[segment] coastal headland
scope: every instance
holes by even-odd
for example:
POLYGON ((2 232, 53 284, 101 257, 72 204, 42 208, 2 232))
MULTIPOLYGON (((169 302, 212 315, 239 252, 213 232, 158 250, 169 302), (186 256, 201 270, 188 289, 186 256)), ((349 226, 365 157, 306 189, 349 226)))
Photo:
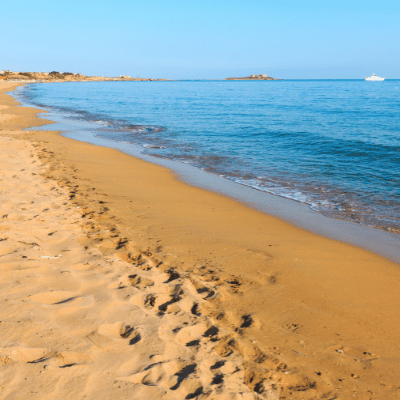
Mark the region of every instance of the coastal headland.
POLYGON ((52 123, 36 116, 41 110, 24 107, 6 93, 17 88, 17 82, 0 82, 0 269, 1 273, 0 350, 0 399, 78 399, 317 399, 398 399, 400 394, 398 378, 400 371, 400 269, 398 264, 364 250, 310 233, 223 196, 190 186, 180 181, 168 170, 114 150, 68 139, 52 131, 27 131, 23 129, 52 123))
POLYGON ((121 75, 118 77, 92 76, 88 76, 78 73, 53 71, 49 72, 24 72, 0 71, 0 80, 29 83, 40 82, 71 82, 94 81, 164 81, 167 79, 161 79, 145 78, 133 77, 125 75, 121 75))

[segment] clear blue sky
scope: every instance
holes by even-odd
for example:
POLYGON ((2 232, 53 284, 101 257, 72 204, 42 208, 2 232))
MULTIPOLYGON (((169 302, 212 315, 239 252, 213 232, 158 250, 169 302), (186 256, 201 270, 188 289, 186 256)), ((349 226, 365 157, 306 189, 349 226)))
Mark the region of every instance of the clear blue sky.
POLYGON ((263 73, 281 78, 361 78, 374 72, 388 78, 400 78, 400 5, 399 1, 293 1, 182 0, 113 0, 28 1, 14 0, 3 2, 0 7, 0 68, 21 71, 67 71, 98 75, 127 75, 149 77, 182 78, 221 78, 232 76, 263 73))

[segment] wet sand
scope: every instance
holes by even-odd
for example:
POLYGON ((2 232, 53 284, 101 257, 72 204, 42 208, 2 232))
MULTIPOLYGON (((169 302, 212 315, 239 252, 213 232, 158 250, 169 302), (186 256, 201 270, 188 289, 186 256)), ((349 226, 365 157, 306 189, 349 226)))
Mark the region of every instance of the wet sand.
POLYGON ((22 131, 25 127, 45 125, 45 120, 36 118, 37 110, 16 106, 18 102, 3 93, 15 87, 13 83, 0 82, 1 199, 0 228, 1 307, 0 316, 0 398, 49 398, 254 399, 397 399, 399 395, 400 272, 399 265, 367 251, 310 233, 220 195, 183 184, 168 170, 113 150, 75 141, 47 131, 22 131))

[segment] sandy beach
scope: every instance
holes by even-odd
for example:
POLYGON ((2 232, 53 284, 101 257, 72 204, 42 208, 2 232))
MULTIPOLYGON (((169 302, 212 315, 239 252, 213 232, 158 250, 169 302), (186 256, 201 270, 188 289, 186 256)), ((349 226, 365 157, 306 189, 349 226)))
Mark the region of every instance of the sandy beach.
POLYGON ((38 110, 22 107, 7 93, 18 85, 11 82, 0 82, 0 268, 1 272, 0 351, 0 399, 307 399, 398 399, 400 395, 400 265, 367 251, 310 233, 223 196, 183 184, 168 170, 113 150, 71 140, 51 131, 23 131, 24 128, 52 123, 36 117, 38 110))

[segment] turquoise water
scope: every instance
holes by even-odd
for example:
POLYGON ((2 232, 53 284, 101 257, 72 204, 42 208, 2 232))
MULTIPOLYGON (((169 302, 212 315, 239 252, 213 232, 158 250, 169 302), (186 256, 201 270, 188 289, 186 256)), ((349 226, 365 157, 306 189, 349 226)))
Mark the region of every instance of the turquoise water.
POLYGON ((400 232, 400 80, 389 80, 377 83, 358 80, 316 80, 310 81, 208 81, 152 82, 92 82, 31 84, 18 91, 24 102, 55 111, 74 122, 74 129, 90 129, 95 136, 127 144, 141 145, 144 153, 185 162, 248 186, 309 204, 311 208, 327 216, 343 219, 394 232, 400 232))

